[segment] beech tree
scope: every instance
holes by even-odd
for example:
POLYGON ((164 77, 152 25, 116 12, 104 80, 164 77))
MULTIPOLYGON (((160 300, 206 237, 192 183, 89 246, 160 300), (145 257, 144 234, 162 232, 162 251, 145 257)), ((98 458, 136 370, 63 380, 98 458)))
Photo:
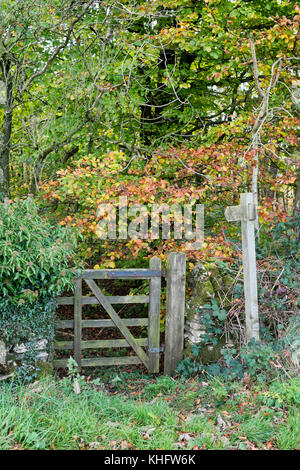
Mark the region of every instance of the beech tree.
MULTIPOLYGON (((272 64, 281 62, 282 71, 276 88, 272 88, 270 95, 270 111, 265 126, 277 125, 279 148, 265 148, 267 144, 265 137, 261 146, 275 172, 283 171, 287 164, 287 156, 295 143, 283 138, 280 125, 287 115, 292 120, 295 115, 290 103, 291 95, 289 89, 297 78, 297 44, 299 9, 295 1, 231 1, 157 0, 149 2, 128 0, 85 1, 33 1, 29 8, 26 1, 2 1, 0 62, 5 93, 5 100, 0 108, 1 142, 1 192, 7 195, 9 186, 9 167, 13 179, 12 186, 21 194, 37 190, 41 180, 53 178, 57 169, 73 164, 89 153, 99 159, 111 151, 123 151, 126 158, 126 173, 135 159, 149 160, 157 149, 206 146, 213 143, 226 144, 238 139, 247 148, 253 144, 254 118, 259 115, 260 97, 257 93, 257 82, 264 92, 271 75, 272 64), (259 64, 257 78, 253 73, 253 59, 249 39, 250 35, 253 39, 259 64)), ((199 163, 197 183, 202 185, 205 165, 199 163)), ((244 161, 239 164, 252 166, 253 162, 244 161)), ((249 180, 245 189, 252 188, 249 180)), ((292 158, 288 164, 295 165, 292 158)))
POLYGON ((60 53, 69 46, 74 30, 83 19, 94 2, 90 0, 86 2, 76 1, 57 1, 51 2, 44 0, 34 0, 30 3, 25 0, 7 0, 1 1, 0 20, 0 66, 2 89, 2 110, 0 150, 0 191, 3 197, 9 195, 10 183, 10 156, 13 114, 19 109, 26 106, 27 101, 41 99, 32 91, 36 80, 47 72, 59 59, 60 53))

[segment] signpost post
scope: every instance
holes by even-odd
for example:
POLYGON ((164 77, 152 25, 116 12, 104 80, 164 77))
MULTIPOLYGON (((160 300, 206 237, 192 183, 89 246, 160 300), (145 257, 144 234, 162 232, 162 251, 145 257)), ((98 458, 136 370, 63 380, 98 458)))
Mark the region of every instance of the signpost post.
POLYGON ((240 195, 240 205, 227 207, 225 210, 225 216, 228 222, 240 221, 242 225, 242 244, 243 262, 244 284, 245 303, 246 325, 246 337, 248 342, 252 337, 259 341, 259 325, 258 310, 257 287, 256 259, 255 244, 255 234, 254 223, 256 219, 256 207, 253 203, 253 197, 252 193, 244 193, 240 195))

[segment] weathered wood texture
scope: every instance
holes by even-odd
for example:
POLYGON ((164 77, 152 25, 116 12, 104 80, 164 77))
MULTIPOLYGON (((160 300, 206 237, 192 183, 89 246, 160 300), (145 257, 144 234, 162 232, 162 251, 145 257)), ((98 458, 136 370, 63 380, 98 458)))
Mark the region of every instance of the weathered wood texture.
POLYGON ((78 279, 75 283, 74 307, 74 358, 78 365, 79 369, 81 368, 81 348, 82 326, 82 304, 81 300, 82 296, 82 280, 78 279))
MULTIPOLYGON (((99 357, 82 359, 81 364, 82 367, 107 366, 120 365, 140 364, 144 363, 136 356, 125 356, 121 357, 99 357)), ((54 367, 67 367, 68 359, 58 359, 53 362, 54 367)))
MULTIPOLYGON (((111 340, 85 340, 81 341, 81 350, 86 349, 94 349, 115 348, 127 348, 131 346, 126 339, 113 339, 111 340)), ((55 341, 55 350, 72 350, 74 347, 74 341, 55 341)), ((138 338, 134 340, 141 346, 148 346, 148 338, 138 338)))
POLYGON ((98 287, 94 280, 90 279, 85 279, 86 282, 91 289, 94 294, 99 301, 99 302, 105 309, 118 329, 119 329, 135 352, 145 365, 148 369, 148 357, 142 348, 138 344, 130 331, 109 302, 98 287))
POLYGON ((255 221, 256 217, 253 213, 253 196, 250 192, 245 194, 241 194, 240 202, 243 212, 246 216, 242 219, 242 235, 243 257, 244 288, 245 300, 246 326, 246 336, 249 341, 252 337, 259 341, 259 323, 258 308, 257 285, 256 259, 255 240, 255 221))
MULTIPOLYGON (((143 363, 149 371, 155 373, 159 372, 160 316, 161 276, 162 278, 161 261, 155 257, 150 262, 150 269, 101 270, 85 270, 76 281, 74 297, 61 297, 57 298, 58 305, 74 305, 74 320, 56 320, 56 329, 74 329, 74 341, 56 341, 55 350, 74 350, 74 357, 79 367, 90 366, 133 364, 143 363), (122 296, 105 296, 95 282, 96 279, 150 279, 150 296, 144 295, 122 296), (82 328, 94 328, 117 327, 123 335, 125 339, 99 340, 82 341, 82 328), (82 350, 88 349, 111 348, 132 348, 137 356, 90 358, 86 359, 82 358, 82 350), (148 304, 148 318, 141 318, 121 319, 111 304, 148 304), (96 305, 101 304, 109 315, 110 319, 102 319, 82 320, 82 305, 96 305), (128 328, 132 326, 148 326, 148 338, 135 338, 128 328), (82 296, 82 285, 83 279, 93 292, 93 296, 82 296), (146 346, 148 354, 141 348, 146 346)), ((53 362, 55 367, 63 367, 67 365, 67 359, 58 359, 53 362)))
MULTIPOLYGON (((97 328, 116 327, 113 321, 109 319, 92 319, 90 320, 82 320, 82 328, 97 328)), ((127 318, 129 319, 122 319, 126 326, 148 326, 148 318, 127 318)), ((57 329, 74 329, 74 320, 58 320, 54 323, 57 329)))
MULTIPOLYGON (((149 344, 148 343, 149 350, 149 373, 159 373, 159 360, 160 356, 159 352, 160 342, 160 309, 161 287, 161 277, 156 277, 150 279, 149 302, 149 312, 148 310, 149 318, 148 336, 149 344)), ((150 262, 150 269, 161 271, 161 261, 158 257, 153 257, 150 262)))
POLYGON ((225 211, 225 216, 228 221, 240 221, 242 226, 242 245, 243 263, 244 285, 245 304, 246 326, 246 335, 248 342, 252 337, 259 341, 259 318, 258 309, 257 286, 256 260, 255 241, 255 228, 254 223, 256 219, 256 208, 253 203, 253 193, 244 193, 240 195, 240 205, 228 207, 225 211))
MULTIPOLYGON (((60 329, 74 329, 74 341, 56 341, 55 350, 69 350, 74 349, 74 357, 79 367, 130 364, 144 364, 150 373, 159 373, 160 343, 160 313, 161 277, 166 274, 167 280, 167 301, 165 361, 164 369, 166 374, 172 375, 175 371, 178 362, 182 360, 183 356, 184 323, 185 287, 186 259, 184 254, 178 253, 171 253, 168 257, 166 273, 162 271, 160 258, 153 257, 150 262, 150 269, 104 270, 85 270, 76 281, 74 297, 58 297, 58 305, 74 305, 74 320, 56 320, 56 327, 60 329), (105 296, 96 283, 96 279, 150 279, 149 296, 105 296), (125 339, 99 340, 82 341, 82 328, 97 328, 114 327, 118 328, 125 339), (148 303, 148 318, 141 318, 121 319, 111 304, 128 304, 148 303), (137 356, 82 358, 82 350, 88 349, 111 348, 121 348, 131 347, 135 352, 137 356), (82 320, 82 305, 101 305, 109 315, 110 319, 100 319, 82 320), (128 328, 132 326, 148 326, 148 338, 135 338, 128 328), (83 279, 92 290, 93 296, 82 296, 82 283, 83 279), (142 348, 148 347, 147 354, 142 348)), ((54 361, 54 367, 65 367, 68 359, 58 359, 54 361)))
MULTIPOLYGON (((145 295, 130 295, 126 296, 107 296, 107 300, 112 304, 136 304, 145 303, 145 304, 149 303, 149 296, 145 295)), ((97 298, 93 296, 82 296, 82 305, 96 305, 100 303, 97 298)), ((74 297, 57 297, 57 305, 74 305, 74 297)))
POLYGON ((141 269, 124 269, 120 270, 114 269, 100 269, 98 270, 84 270, 80 277, 84 279, 150 279, 154 277, 161 277, 161 270, 141 269))
POLYGON ((165 346, 164 373, 167 375, 173 375, 179 362, 183 359, 184 337, 184 323, 185 301, 185 288, 186 266, 186 255, 182 253, 169 253, 167 261, 167 299, 166 314, 165 337, 165 346))

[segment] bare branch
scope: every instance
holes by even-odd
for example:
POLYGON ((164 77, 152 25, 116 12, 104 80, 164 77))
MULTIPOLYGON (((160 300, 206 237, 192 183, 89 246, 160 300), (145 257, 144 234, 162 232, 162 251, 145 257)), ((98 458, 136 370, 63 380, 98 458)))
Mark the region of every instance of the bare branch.
POLYGON ((250 43, 252 56, 253 68, 253 74, 257 92, 259 96, 263 99, 265 96, 263 91, 261 87, 260 87, 258 75, 258 69, 256 53, 255 49, 255 45, 252 37, 250 37, 250 43))
POLYGON ((83 10, 81 14, 74 19, 69 26, 64 42, 55 49, 51 55, 48 60, 41 69, 33 74, 25 83, 22 89, 22 92, 24 92, 32 82, 32 81, 46 72, 50 65, 60 52, 62 50, 67 46, 70 40, 71 36, 73 30, 75 25, 80 21, 85 14, 86 12, 89 8, 94 2, 94 0, 89 0, 83 10))

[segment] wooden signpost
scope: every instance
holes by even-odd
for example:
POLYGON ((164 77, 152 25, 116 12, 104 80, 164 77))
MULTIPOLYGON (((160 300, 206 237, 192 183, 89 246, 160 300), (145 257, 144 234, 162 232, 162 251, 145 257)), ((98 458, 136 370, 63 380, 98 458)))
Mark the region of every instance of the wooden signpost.
POLYGON ((246 337, 248 342, 252 337, 259 341, 259 325, 258 310, 257 287, 256 262, 255 241, 255 236, 254 223, 256 219, 256 207, 253 203, 253 197, 252 193, 244 193, 240 195, 240 205, 228 207, 225 210, 225 216, 228 222, 240 221, 242 225, 242 242, 243 262, 244 284, 245 303, 246 325, 246 337))

